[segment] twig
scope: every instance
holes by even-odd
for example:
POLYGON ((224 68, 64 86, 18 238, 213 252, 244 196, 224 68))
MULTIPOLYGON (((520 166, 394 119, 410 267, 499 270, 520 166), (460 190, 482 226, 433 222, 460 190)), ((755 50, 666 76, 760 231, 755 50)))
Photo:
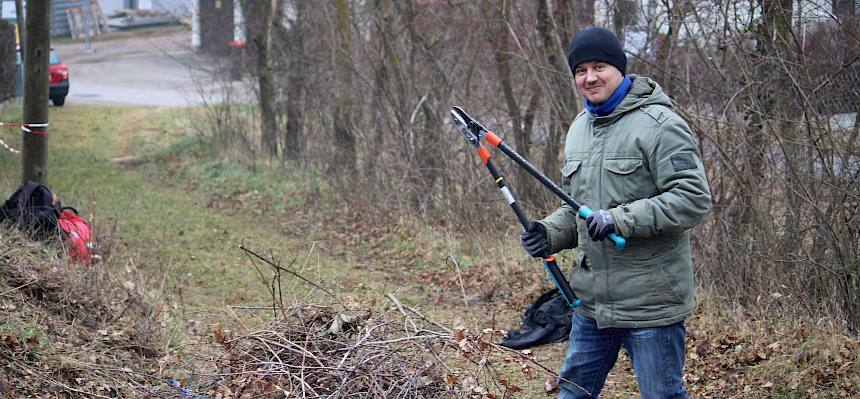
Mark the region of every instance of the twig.
POLYGON ((243 245, 240 245, 240 249, 242 249, 247 254, 251 255, 275 268, 276 270, 285 271, 318 289, 319 289, 327 294, 345 308, 346 308, 345 304, 336 296, 329 291, 325 288, 315 283, 295 272, 286 268, 280 266, 276 264, 272 261, 263 257, 255 252, 247 248, 243 245))
POLYGON ((85 396, 103 398, 107 399, 111 399, 110 397, 97 394, 96 393, 79 390, 68 386, 59 381, 54 380, 44 376, 44 375, 23 363, 14 359, 10 359, 14 362, 20 367, 24 369, 29 373, 35 376, 44 382, 57 386, 65 390, 85 395, 85 396))
POLYGON ((463 296, 464 304, 466 309, 468 313, 469 307, 468 299, 467 297, 464 284, 462 279, 461 272, 459 267, 459 263, 454 259, 453 255, 449 254, 446 258, 446 264, 449 258, 453 263, 455 267, 459 285, 461 292, 463 296))
POLYGON ((22 288, 26 287, 35 283, 38 282, 38 279, 35 279, 16 287, 10 289, 1 293, 0 292, 0 296, 2 296, 18 290, 22 288))
POLYGON ((417 333, 418 331, 418 327, 411 318, 407 315, 403 306, 399 300, 391 293, 389 293, 385 296, 387 296, 391 302, 395 304, 395 305, 401 313, 412 326, 414 332, 417 333))

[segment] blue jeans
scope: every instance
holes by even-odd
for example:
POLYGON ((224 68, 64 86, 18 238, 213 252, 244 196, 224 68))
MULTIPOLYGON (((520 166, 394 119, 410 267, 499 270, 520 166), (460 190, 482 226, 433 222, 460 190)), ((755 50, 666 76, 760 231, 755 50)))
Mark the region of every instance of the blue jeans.
POLYGON ((683 385, 682 374, 685 357, 685 329, 683 321, 671 325, 652 328, 610 328, 598 329, 596 321, 578 313, 574 313, 568 351, 559 375, 560 399, 587 398, 598 398, 608 373, 613 368, 622 344, 631 357, 642 399, 671 398, 687 398, 686 391, 683 385))

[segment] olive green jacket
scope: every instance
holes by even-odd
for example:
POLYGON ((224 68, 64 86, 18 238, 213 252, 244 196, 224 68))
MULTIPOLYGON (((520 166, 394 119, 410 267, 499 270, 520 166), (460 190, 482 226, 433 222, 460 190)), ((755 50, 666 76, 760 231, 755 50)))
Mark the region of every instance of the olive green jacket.
POLYGON ((586 110, 578 114, 566 136, 562 185, 576 200, 594 210, 608 209, 615 220, 616 233, 627 239, 627 246, 619 252, 610 240, 594 242, 589 238, 585 221, 576 217, 578 211, 565 204, 541 222, 546 228, 552 253, 577 246, 577 264, 570 277, 572 287, 584 304, 577 310, 596 320, 599 327, 640 328, 668 325, 685 319, 692 313, 694 288, 689 231, 703 220, 710 208, 711 196, 696 138, 682 118, 675 112, 668 97, 656 83, 647 77, 628 75, 634 80, 630 92, 610 115, 598 118, 586 110))

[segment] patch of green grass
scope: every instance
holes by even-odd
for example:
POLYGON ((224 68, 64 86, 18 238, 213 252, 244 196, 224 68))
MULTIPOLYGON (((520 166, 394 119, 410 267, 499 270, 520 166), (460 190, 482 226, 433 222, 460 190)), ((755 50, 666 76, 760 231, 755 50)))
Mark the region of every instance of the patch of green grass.
POLYGON ((51 350, 44 326, 40 326, 29 324, 18 324, 10 320, 6 320, 0 323, 0 352, 4 352, 11 357, 22 357, 36 358, 50 354, 51 350))

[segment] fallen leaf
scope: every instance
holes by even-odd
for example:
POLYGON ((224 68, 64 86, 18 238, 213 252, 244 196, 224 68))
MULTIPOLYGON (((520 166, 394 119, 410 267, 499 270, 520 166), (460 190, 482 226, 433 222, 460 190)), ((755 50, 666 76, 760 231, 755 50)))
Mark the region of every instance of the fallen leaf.
POLYGON ((228 340, 228 337, 224 333, 221 325, 220 322, 216 322, 216 323, 213 327, 213 337, 215 341, 215 342, 223 344, 224 343, 228 340))
POLYGON ((544 382, 544 388, 546 393, 552 393, 556 392, 559 388, 558 382, 554 379, 549 379, 544 382))

